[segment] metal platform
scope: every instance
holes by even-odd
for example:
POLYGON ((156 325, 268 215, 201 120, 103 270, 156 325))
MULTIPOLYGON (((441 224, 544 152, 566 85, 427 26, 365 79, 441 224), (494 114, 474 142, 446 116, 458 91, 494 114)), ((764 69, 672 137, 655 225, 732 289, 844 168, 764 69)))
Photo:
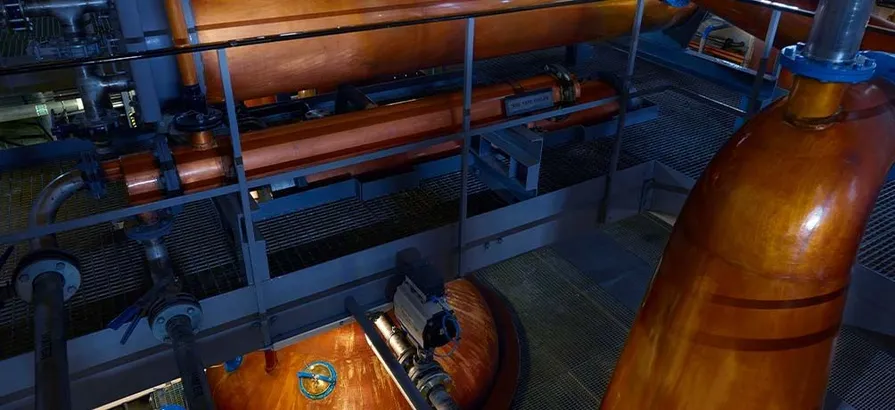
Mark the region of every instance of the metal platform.
MULTIPOLYGON (((563 243, 529 253, 481 270, 475 274, 500 292, 510 303, 521 325, 523 343, 522 374, 513 408, 518 409, 592 409, 598 406, 604 395, 640 301, 647 288, 670 232, 670 226, 647 213, 603 227, 600 233, 572 243, 563 243)), ((831 373, 826 409, 882 410, 895 408, 895 357, 864 331, 850 327, 844 327, 838 340, 831 373)))
MULTIPOLYGON (((630 270, 639 273, 596 285, 586 272, 576 269, 558 249, 540 251, 482 271, 480 275, 508 295, 553 295, 560 299, 548 308, 570 325, 555 342, 543 338, 558 331, 547 322, 523 322, 527 337, 526 375, 517 405, 523 408, 537 408, 542 404, 592 407, 599 402, 640 297, 637 290, 658 259, 665 230, 653 220, 633 219, 605 227, 604 240, 630 248, 622 262, 639 266, 630 270), (536 271, 510 263, 545 267, 557 280, 547 283, 536 271), (575 313, 578 308, 601 313, 592 317, 575 313), (646 243, 642 242, 642 232, 651 232, 646 243)), ((381 244, 452 223, 458 214, 459 175, 450 174, 422 182, 420 187, 368 201, 352 199, 312 208, 263 222, 258 227, 267 243, 272 277, 319 264, 381 244)), ((69 302, 69 336, 75 337, 98 331, 143 293, 148 285, 139 245, 123 238, 119 228, 107 223, 59 235, 62 245, 79 256, 85 268, 83 289, 69 302)), ((659 106, 660 119, 626 128, 621 168, 656 160, 696 179, 717 150, 729 139, 736 118, 670 91, 648 97, 659 106)), ((185 275, 187 289, 203 299, 246 286, 239 252, 222 226, 214 206, 208 201, 187 206, 168 240, 175 262, 185 275)), ((545 150, 540 189, 542 195, 606 174, 611 143, 607 140, 574 142, 545 150)), ((59 165, 0 175, 0 211, 8 217, 0 223, 2 233, 24 228, 28 207, 41 188, 72 164, 59 165)), ((891 182, 884 190, 861 248, 860 261, 878 272, 895 272, 895 262, 888 240, 895 226, 895 186, 891 182)), ((538 75, 546 63, 563 63, 565 49, 560 48, 477 62, 477 82, 491 83, 538 75)), ((670 83, 684 87, 732 105, 738 105, 740 96, 703 80, 640 61, 633 82, 640 90, 670 83)), ((31 350, 32 340, 28 308, 20 302, 12 302, 0 311, 0 359, 31 350)), ((100 202, 80 194, 60 210, 60 221, 126 206, 121 186, 111 186, 109 196, 100 202)), ((594 58, 572 68, 581 79, 622 71, 626 55, 610 47, 598 46, 594 58)), ((470 179, 470 216, 506 206, 506 202, 474 178, 470 179)), ((27 252, 26 244, 18 244, 15 255, 0 274, 0 280, 8 280, 15 261, 27 252)), ((521 317, 535 307, 517 307, 521 317)), ((836 395, 849 398, 844 386, 836 395)))
MULTIPOLYGON (((454 222, 458 214, 459 174, 450 174, 423 182, 419 188, 368 201, 352 199, 308 209, 261 223, 258 227, 267 243, 271 276, 281 275, 454 222)), ((139 245, 125 239, 118 228, 108 224, 60 234, 61 244, 80 257, 85 267, 85 285, 70 303, 69 336, 75 337, 97 331, 140 296, 148 286, 139 245)), ((650 96, 660 107, 660 119, 628 127, 621 163, 622 168, 657 159, 679 169, 692 169, 688 175, 699 174, 714 152, 728 137, 734 120, 670 92, 650 96)), ((218 295, 246 284, 238 251, 222 228, 213 206, 207 203, 190 205, 178 219, 176 230, 168 240, 176 263, 186 276, 186 288, 201 298, 218 295)), ((574 142, 545 150, 539 189, 543 195, 605 174, 612 142, 608 140, 574 142)), ((25 227, 28 209, 34 197, 50 180, 74 164, 59 164, 0 175, 0 211, 9 217, 0 223, 0 232, 11 232, 25 227)), ((547 63, 563 63, 565 49, 558 48, 477 62, 478 83, 484 84, 540 74, 547 63)), ((28 308, 22 302, 13 302, 0 311, 0 334, 6 335, 0 346, 0 359, 30 350, 32 341, 28 308)), ((738 96, 711 84, 645 62, 638 65, 634 84, 641 88, 673 83, 701 87, 696 90, 728 103, 738 96)), ((62 208, 58 219, 62 221, 127 206, 123 187, 114 184, 101 202, 81 193, 62 208)), ((607 46, 597 46, 594 58, 583 62, 573 69, 580 78, 593 78, 623 69, 625 54, 607 46)), ((508 204, 473 177, 470 183, 470 217, 508 204)), ((0 280, 8 279, 15 262, 27 252, 27 245, 19 244, 15 255, 4 269, 0 280)))

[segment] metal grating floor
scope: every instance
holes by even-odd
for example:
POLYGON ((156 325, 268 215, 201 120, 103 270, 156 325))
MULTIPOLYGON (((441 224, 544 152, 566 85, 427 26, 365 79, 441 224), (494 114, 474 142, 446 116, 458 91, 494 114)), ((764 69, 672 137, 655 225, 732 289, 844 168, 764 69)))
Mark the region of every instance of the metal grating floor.
POLYGON ((885 184, 881 191, 875 208, 869 220, 858 254, 858 260, 862 265, 890 279, 895 281, 895 252, 892 245, 892 239, 895 235, 895 179, 885 184))
MULTIPOLYGON (((645 292, 670 232, 670 226, 649 215, 644 214, 608 225, 594 238, 540 249, 478 271, 476 275, 502 293, 516 313, 522 333, 522 375, 518 385, 514 409, 592 409, 598 406, 607 388, 639 302, 645 292), (612 285, 620 282, 620 276, 632 277, 623 287, 636 293, 634 300, 612 285)), ((895 408, 895 358, 857 328, 843 328, 837 343, 831 373, 829 391, 852 407, 837 407, 861 410, 886 410, 895 408)))

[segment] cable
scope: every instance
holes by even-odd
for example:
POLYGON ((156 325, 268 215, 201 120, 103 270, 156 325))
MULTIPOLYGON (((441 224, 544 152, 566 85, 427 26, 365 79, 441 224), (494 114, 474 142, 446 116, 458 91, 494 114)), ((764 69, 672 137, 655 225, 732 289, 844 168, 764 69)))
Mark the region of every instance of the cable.
POLYGON ((458 320, 451 310, 449 308, 444 298, 439 298, 437 300, 444 310, 445 314, 442 318, 442 331, 445 335, 449 334, 448 327, 448 320, 452 321, 457 331, 455 336, 449 341, 454 344, 448 353, 443 355, 436 352, 434 354, 436 357, 443 358, 451 357, 458 348, 460 344, 462 330, 458 320))

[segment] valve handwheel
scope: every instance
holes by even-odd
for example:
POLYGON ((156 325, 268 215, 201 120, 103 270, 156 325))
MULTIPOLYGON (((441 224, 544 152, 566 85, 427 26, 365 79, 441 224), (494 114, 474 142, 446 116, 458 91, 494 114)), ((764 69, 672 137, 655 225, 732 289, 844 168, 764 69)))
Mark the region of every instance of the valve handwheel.
POLYGON ((301 371, 297 373, 299 388, 303 395, 308 398, 314 400, 321 400, 329 396, 337 385, 337 374, 332 364, 322 361, 317 361, 309 364, 301 371))

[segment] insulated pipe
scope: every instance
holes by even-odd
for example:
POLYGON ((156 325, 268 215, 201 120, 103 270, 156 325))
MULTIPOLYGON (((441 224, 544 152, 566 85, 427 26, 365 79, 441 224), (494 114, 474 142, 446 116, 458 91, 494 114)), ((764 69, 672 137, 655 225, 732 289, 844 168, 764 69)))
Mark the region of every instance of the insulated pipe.
POLYGON ((62 410, 71 408, 69 376, 66 341, 64 297, 64 278, 57 272, 46 272, 34 279, 32 299, 34 307, 35 370, 35 410, 62 410))
POLYGON ((864 34, 875 4, 872 0, 822 0, 817 9, 813 25, 803 53, 806 57, 819 62, 838 64, 849 63, 853 62, 857 52, 859 51, 864 34))
MULTIPOLYGON (((461 63, 464 55, 465 21, 457 20, 229 49, 227 53, 235 98, 246 100, 309 89, 331 90, 340 85, 432 67, 461 63)), ((464 1, 392 0, 297 1, 265 0, 192 0, 192 7, 199 41, 208 42, 357 25, 486 12, 550 3, 562 3, 557 0, 486 0, 464 1)), ((614 38, 630 32, 637 0, 607 0, 601 2, 489 16, 478 18, 475 30, 475 53, 477 60, 586 41, 614 38)), ((646 12, 643 22, 643 31, 661 29, 685 20, 695 11, 695 6, 676 8, 660 0, 646 0, 646 12)), ((203 53, 208 99, 212 102, 224 101, 216 53, 203 53)))
MULTIPOLYGON (((44 188, 34 203, 29 214, 29 226, 34 227, 51 224, 55 221, 57 212, 64 202, 70 198, 78 191, 86 186, 80 170, 73 170, 59 176, 44 188)), ((55 233, 31 239, 30 243, 32 251, 58 247, 55 233)))
MULTIPOLYGON (((349 157, 457 132, 462 124, 462 92, 432 96, 397 104, 242 134, 243 160, 247 176, 252 179, 312 165, 349 157)), ((173 154, 183 188, 189 193, 221 186, 231 178, 231 149, 228 137, 218 139, 217 149, 198 152, 188 148, 176 149, 173 154)), ((501 84, 478 88, 474 91, 471 112, 473 124, 478 126, 505 120, 504 99, 523 91, 552 89, 555 101, 561 101, 561 85, 553 77, 545 75, 531 78, 511 84, 501 84)), ((106 174, 111 179, 125 179, 131 203, 145 203, 162 198, 158 183, 159 171, 155 158, 149 152, 124 157, 102 164, 106 174)), ((575 93, 583 100, 606 98, 616 94, 614 87, 602 82, 587 82, 575 86, 575 93)), ((617 104, 608 104, 589 111, 593 118, 609 117, 617 111, 617 104)))
POLYGON ((184 396, 190 410, 213 410, 212 398, 204 366, 199 359, 196 349, 195 336, 193 332, 190 318, 184 315, 178 315, 169 320, 166 325, 167 333, 171 340, 178 368, 184 387, 184 396))

